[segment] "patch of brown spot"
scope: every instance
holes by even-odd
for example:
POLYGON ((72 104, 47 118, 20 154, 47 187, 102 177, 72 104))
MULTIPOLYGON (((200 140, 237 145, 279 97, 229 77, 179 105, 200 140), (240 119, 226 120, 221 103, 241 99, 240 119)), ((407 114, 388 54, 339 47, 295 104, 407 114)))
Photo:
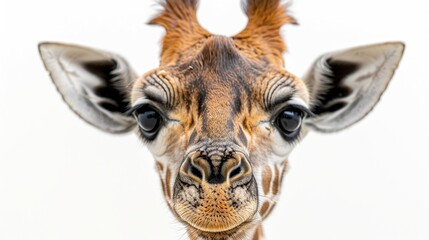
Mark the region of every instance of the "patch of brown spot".
POLYGON ((260 224, 257 228, 253 237, 252 240, 260 240, 263 235, 262 224, 260 224))
POLYGON ((169 191, 171 191, 169 186, 170 186, 171 173, 169 168, 167 168, 166 177, 165 183, 166 193, 167 198, 169 198, 170 200, 171 196, 171 192, 169 191))
POLYGON ((273 187, 272 191, 273 195, 277 195, 279 191, 280 181, 279 182, 280 178, 280 174, 277 166, 275 166, 274 169, 274 176, 273 187))
POLYGON ((272 204, 268 210, 265 216, 264 215, 264 219, 268 217, 271 213, 276 205, 276 203, 272 203, 272 204))
POLYGON ((261 207, 260 211, 259 212, 262 218, 264 218, 269 209, 270 205, 270 203, 266 201, 265 201, 261 207))
POLYGON ((263 190, 265 195, 268 195, 270 188, 272 176, 272 172, 270 167, 269 166, 265 166, 262 173, 262 184, 263 190))
POLYGON ((163 165, 161 163, 157 162, 156 161, 156 165, 159 171, 162 172, 163 170, 163 165))

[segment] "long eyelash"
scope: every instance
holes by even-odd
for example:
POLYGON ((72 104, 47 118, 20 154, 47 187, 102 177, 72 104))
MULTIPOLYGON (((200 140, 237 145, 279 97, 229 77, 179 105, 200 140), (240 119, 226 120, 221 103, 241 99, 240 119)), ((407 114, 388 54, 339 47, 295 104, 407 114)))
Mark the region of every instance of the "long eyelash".
MULTIPOLYGON (((302 135, 302 126, 301 126, 298 131, 300 131, 296 134, 297 135, 292 137, 284 136, 285 135, 280 132, 279 133, 285 141, 289 144, 294 147, 295 146, 301 141, 303 136, 302 135)), ((282 130, 278 130, 276 131, 280 131, 282 130)), ((277 126, 276 128, 278 129, 277 126)))
POLYGON ((300 127, 299 132, 296 136, 291 139, 288 140, 288 143, 293 147, 294 147, 301 141, 303 136, 302 135, 302 127, 300 127))
POLYGON ((297 105, 291 105, 287 106, 290 107, 298 109, 304 112, 305 114, 306 112, 306 117, 313 118, 318 116, 309 109, 303 106, 299 105, 295 104, 297 105))
POLYGON ((152 140, 150 140, 145 137, 142 133, 141 131, 142 131, 140 127, 138 127, 137 135, 139 139, 140 138, 143 144, 145 145, 150 143, 154 141, 152 140))
POLYGON ((127 116, 132 116, 133 113, 137 110, 145 105, 148 105, 146 104, 139 104, 137 105, 132 107, 125 112, 123 113, 127 116))

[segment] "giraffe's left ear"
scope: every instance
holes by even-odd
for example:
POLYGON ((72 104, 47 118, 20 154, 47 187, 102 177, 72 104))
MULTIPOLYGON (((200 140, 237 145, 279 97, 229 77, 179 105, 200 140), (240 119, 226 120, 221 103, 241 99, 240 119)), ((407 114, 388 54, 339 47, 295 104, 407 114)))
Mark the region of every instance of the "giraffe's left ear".
POLYGON ((303 79, 309 90, 310 94, 312 110, 317 116, 309 119, 306 123, 309 127, 317 131, 328 132, 338 131, 350 126, 363 118, 372 110, 379 100, 389 83, 402 57, 404 49, 404 44, 399 42, 391 42, 366 46, 325 54, 316 61, 313 66, 303 79))
POLYGON ((116 54, 91 48, 68 44, 56 43, 45 43, 39 44, 39 51, 44 64, 58 90, 61 94, 64 100, 75 113, 85 121, 101 130, 111 133, 120 133, 132 130, 136 125, 135 119, 123 113, 128 110, 130 99, 129 95, 132 84, 137 77, 135 73, 124 58, 116 54))

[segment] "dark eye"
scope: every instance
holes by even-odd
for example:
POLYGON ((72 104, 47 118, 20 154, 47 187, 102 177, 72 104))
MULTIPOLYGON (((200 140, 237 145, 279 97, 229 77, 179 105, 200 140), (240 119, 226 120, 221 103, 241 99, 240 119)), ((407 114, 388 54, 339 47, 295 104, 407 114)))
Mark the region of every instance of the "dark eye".
POLYGON ((156 110, 149 106, 145 106, 141 108, 136 110, 135 115, 138 121, 138 124, 144 137, 148 138, 150 140, 154 139, 159 130, 161 126, 161 122, 162 120, 160 115, 156 110))
POLYGON ((302 111, 298 109, 287 109, 283 111, 277 116, 276 123, 279 129, 285 137, 290 138, 291 138, 297 135, 301 126, 302 122, 303 116, 304 115, 302 111))

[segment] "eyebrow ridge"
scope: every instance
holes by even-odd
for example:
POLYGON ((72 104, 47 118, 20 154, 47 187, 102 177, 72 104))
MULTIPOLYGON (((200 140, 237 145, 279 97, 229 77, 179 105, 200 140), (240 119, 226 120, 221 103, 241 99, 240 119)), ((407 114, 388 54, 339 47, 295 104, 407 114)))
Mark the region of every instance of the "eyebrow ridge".
POLYGON ((283 103, 284 103, 292 99, 294 93, 292 92, 291 92, 287 94, 277 98, 275 98, 275 100, 271 102, 269 102, 268 107, 269 111, 270 110, 275 107, 275 106, 280 104, 283 103))

